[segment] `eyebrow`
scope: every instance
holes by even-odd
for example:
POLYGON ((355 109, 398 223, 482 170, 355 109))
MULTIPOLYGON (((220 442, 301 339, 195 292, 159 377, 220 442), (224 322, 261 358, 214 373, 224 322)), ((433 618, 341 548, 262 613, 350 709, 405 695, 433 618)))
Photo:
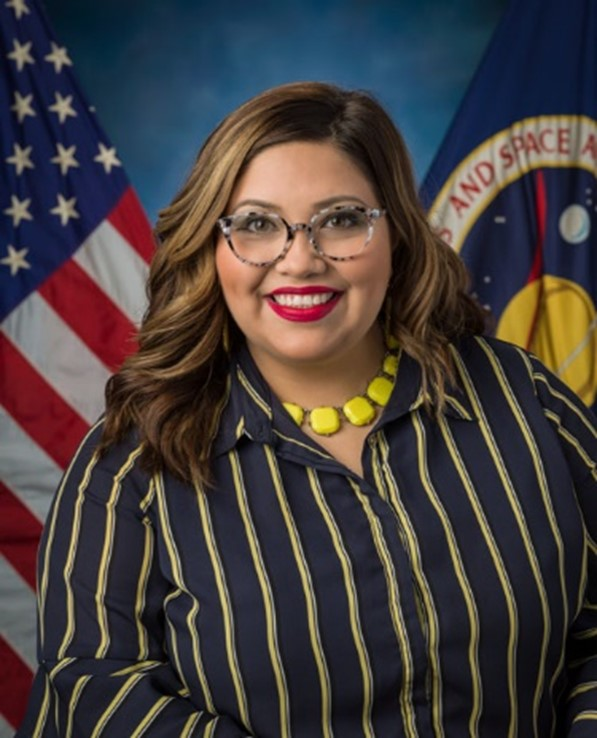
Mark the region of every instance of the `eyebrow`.
MULTIPOLYGON (((366 203, 360 198, 354 195, 340 194, 313 203, 314 210, 322 209, 329 207, 339 202, 353 201, 366 207, 366 203)), ((236 204, 234 211, 242 207, 249 205, 255 206, 266 209, 275 210, 279 210, 280 206, 268 201, 253 198, 243 200, 236 204)))

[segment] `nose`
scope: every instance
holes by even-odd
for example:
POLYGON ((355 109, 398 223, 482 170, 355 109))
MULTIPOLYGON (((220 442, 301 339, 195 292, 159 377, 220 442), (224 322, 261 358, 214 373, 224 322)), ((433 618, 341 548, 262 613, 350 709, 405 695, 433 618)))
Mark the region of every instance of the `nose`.
POLYGON ((310 234, 306 227, 295 228, 290 247, 283 259, 276 263, 276 267, 279 273, 295 276, 307 276, 310 274, 322 274, 327 268, 327 262, 316 251, 310 241, 310 234))

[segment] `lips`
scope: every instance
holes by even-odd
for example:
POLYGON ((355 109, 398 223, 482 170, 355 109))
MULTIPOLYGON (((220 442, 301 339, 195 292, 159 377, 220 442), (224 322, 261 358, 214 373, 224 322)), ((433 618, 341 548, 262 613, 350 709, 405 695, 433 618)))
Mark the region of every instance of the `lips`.
POLYGON ((308 322, 320 320, 332 311, 343 294, 333 290, 328 287, 318 286, 303 288, 280 288, 267 295, 267 301, 269 305, 276 314, 284 319, 296 322, 308 322))
POLYGON ((284 293, 271 295, 271 299, 277 304, 282 306, 302 309, 306 309, 329 302, 337 293, 331 292, 308 294, 292 294, 284 293))

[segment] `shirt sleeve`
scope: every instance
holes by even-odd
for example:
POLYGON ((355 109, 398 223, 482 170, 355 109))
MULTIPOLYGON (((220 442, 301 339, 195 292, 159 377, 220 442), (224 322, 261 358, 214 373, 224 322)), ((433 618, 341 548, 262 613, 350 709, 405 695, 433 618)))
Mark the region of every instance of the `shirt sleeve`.
POLYGON ((563 705, 565 712, 566 732, 562 734, 570 738, 590 738, 597 735, 597 428, 595 415, 561 382, 546 370, 538 361, 533 360, 535 384, 547 418, 557 432, 573 478, 579 507, 583 517, 585 529, 586 571, 586 586, 581 609, 571 625, 569 632, 566 656, 568 683, 563 705))
POLYGON ((163 605, 172 585, 160 574, 153 527, 147 512, 152 495, 151 477, 140 470, 138 460, 141 448, 133 443, 117 445, 100 458, 95 450, 101 430, 100 424, 91 430, 74 458, 56 494, 43 532, 38 563, 39 667, 30 696, 26 717, 15 738, 95 738, 101 736, 185 737, 244 738, 248 732, 229 717, 198 709, 167 656, 163 605))

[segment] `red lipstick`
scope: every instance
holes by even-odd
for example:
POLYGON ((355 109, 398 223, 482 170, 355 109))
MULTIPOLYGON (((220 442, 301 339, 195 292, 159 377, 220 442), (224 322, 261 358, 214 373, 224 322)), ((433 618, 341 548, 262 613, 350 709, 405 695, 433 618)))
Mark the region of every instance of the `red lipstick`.
POLYGON ((266 296, 268 304, 279 317, 292 322, 312 322, 320 320, 332 312, 343 294, 326 286, 314 285, 306 287, 284 287, 276 289, 266 296), (329 295, 325 302, 311 301, 308 296, 329 295))

